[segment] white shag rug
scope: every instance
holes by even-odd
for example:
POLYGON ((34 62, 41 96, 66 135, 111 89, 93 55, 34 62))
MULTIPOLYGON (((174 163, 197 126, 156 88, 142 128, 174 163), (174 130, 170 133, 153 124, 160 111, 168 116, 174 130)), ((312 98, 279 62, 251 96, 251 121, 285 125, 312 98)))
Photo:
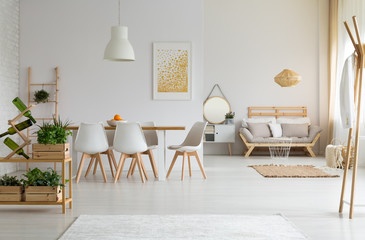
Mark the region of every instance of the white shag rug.
POLYGON ((212 215, 81 215, 63 235, 60 240, 83 240, 81 239, 93 240, 112 239, 110 240, 125 239, 141 239, 145 240, 150 239, 156 240, 175 239, 192 239, 197 240, 204 239, 231 240, 235 239, 270 240, 292 240, 307 239, 304 235, 295 228, 293 224, 281 215, 212 215))

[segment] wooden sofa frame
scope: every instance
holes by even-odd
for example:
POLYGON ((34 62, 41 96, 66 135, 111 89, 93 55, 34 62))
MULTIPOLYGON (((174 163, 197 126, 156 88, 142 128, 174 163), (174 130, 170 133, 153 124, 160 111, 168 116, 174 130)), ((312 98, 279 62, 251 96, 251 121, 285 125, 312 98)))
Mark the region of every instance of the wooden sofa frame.
MULTIPOLYGON (((307 107, 248 107, 248 117, 251 118, 254 116, 273 116, 277 118, 284 116, 294 116, 307 117, 307 107)), ((252 143, 248 142, 244 135, 239 132, 239 136, 246 148, 243 153, 246 158, 250 156, 254 149, 260 147, 284 146, 288 146, 290 144, 280 143, 252 143)), ((315 137, 312 142, 308 143, 291 143, 290 146, 293 148, 302 148, 304 152, 312 157, 316 156, 312 149, 312 148, 316 143, 320 136, 319 132, 315 137)))

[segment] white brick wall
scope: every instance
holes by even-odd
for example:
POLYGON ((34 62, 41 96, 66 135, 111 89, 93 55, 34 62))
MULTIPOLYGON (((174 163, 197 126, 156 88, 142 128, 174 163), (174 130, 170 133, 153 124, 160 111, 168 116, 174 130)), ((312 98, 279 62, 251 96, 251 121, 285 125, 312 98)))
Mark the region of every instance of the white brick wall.
MULTIPOLYGON (((6 131, 9 126, 8 124, 8 120, 14 117, 18 112, 14 105, 10 102, 19 94, 19 0, 0 0, 0 132, 6 131)), ((0 163, 0 175, 11 172, 16 171, 18 164, 4 163, 0 163)), ((0 157, 6 156, 10 151, 8 147, 3 144, 4 137, 0 139, 0 157)), ((13 137, 12 135, 12 139, 15 140, 18 138, 13 137)))

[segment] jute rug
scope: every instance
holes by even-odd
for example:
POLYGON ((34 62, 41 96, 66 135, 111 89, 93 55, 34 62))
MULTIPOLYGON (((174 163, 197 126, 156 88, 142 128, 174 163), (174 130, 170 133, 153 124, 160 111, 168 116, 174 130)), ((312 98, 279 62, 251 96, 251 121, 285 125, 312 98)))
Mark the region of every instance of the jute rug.
POLYGON ((256 165, 248 166, 253 168, 264 177, 277 178, 310 178, 339 177, 339 175, 331 175, 311 165, 296 165, 290 166, 280 165, 276 165, 270 164, 272 165, 256 165))
POLYGON ((125 239, 131 240, 140 239, 162 240, 171 239, 177 239, 182 240, 189 239, 200 240, 204 239, 219 240, 247 239, 254 240, 298 240, 307 239, 304 235, 297 230, 290 221, 280 215, 263 215, 259 216, 241 215, 81 215, 62 236, 60 240, 93 240, 112 239, 110 240, 125 239))

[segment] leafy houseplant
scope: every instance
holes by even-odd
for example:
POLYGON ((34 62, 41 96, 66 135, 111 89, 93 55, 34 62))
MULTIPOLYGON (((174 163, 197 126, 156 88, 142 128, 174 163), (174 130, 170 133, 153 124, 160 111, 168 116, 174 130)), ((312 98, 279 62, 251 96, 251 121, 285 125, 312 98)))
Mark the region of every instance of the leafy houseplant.
POLYGON ((6 173, 0 180, 0 186, 22 186, 23 184, 22 185, 22 180, 17 179, 17 177, 15 176, 8 176, 6 173))
POLYGON ((53 117, 53 121, 51 123, 47 122, 43 122, 43 123, 40 127, 40 125, 37 126, 41 129, 36 132, 38 137, 37 138, 38 143, 43 144, 53 144, 51 145, 59 144, 63 144, 67 142, 67 136, 72 135, 72 131, 65 129, 70 125, 70 121, 68 121, 62 122, 60 118, 61 117, 58 117, 58 121, 55 117, 53 117))
POLYGON ((27 173, 23 175, 25 178, 23 181, 25 189, 25 201, 28 202, 43 201, 47 201, 51 202, 58 201, 62 198, 62 188, 66 186, 61 182, 62 176, 58 175, 53 169, 49 168, 44 172, 37 168, 32 169, 34 170, 29 169, 27 173))
POLYGON ((43 90, 36 91, 34 95, 34 101, 37 103, 44 103, 48 102, 49 94, 48 92, 42 89, 43 90))
POLYGON ((21 201, 22 197, 23 187, 22 180, 18 180, 16 176, 9 176, 6 174, 1 178, 0 179, 0 202, 6 201, 7 202, 17 202, 21 201))
POLYGON ((32 169, 34 170, 29 169, 29 170, 26 174, 22 174, 27 178, 23 180, 24 185, 27 186, 43 186, 58 187, 56 186, 64 187, 64 186, 61 182, 62 176, 57 174, 53 169, 49 168, 48 167, 48 171, 44 171, 44 172, 37 168, 32 169))
POLYGON ((225 118, 228 119, 233 119, 235 115, 235 112, 229 112, 225 114, 225 118))
POLYGON ((234 119, 233 121, 235 114, 235 112, 229 112, 225 114, 226 122, 226 124, 234 124, 234 119))

